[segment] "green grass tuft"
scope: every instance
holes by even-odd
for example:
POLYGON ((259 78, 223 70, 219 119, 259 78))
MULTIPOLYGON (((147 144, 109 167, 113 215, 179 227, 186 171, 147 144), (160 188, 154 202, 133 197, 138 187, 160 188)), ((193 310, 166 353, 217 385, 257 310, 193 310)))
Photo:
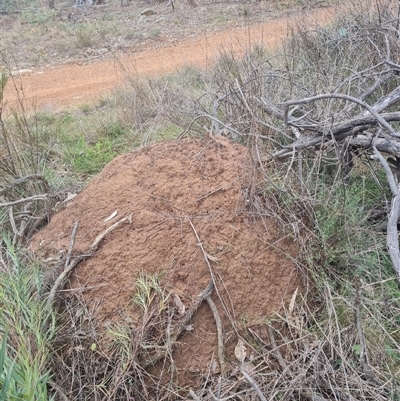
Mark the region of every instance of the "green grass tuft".
POLYGON ((0 383, 6 395, 4 399, 11 401, 46 401, 51 399, 48 392, 50 373, 49 359, 51 354, 51 345, 56 333, 56 320, 53 310, 48 307, 43 296, 46 289, 43 282, 43 277, 38 267, 22 255, 11 243, 7 237, 3 237, 1 244, 1 249, 6 268, 0 272, 0 335, 3 340, 0 362, 3 372, 0 376, 0 383))

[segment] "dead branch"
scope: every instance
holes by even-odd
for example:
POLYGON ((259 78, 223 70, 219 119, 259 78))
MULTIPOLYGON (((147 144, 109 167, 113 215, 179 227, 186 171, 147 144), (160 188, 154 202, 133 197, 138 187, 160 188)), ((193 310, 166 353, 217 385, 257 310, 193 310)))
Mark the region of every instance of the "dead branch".
POLYGON ((0 207, 6 207, 15 205, 20 204, 26 202, 34 201, 39 200, 43 200, 45 201, 49 199, 49 196, 46 194, 42 194, 44 195, 35 195, 30 197, 24 198, 14 201, 10 202, 0 203, 0 207))
POLYGON ((400 193, 399 184, 396 185, 395 179, 387 161, 377 149, 376 147, 373 147, 375 156, 379 161, 385 173, 393 196, 392 199, 388 217, 387 234, 386 240, 387 248, 394 269, 398 279, 400 282, 400 251, 399 246, 397 225, 400 215, 400 193))
POLYGON ((200 398, 196 395, 192 389, 189 390, 189 394, 193 399, 195 401, 201 401, 201 398, 200 398))
POLYGON ((220 120, 215 117, 208 114, 203 114, 194 118, 189 125, 184 131, 182 131, 178 137, 178 139, 180 139, 184 138, 186 134, 190 131, 194 123, 198 120, 204 118, 209 119, 221 125, 227 130, 240 137, 240 136, 244 135, 242 133, 236 130, 227 124, 224 123, 220 120))
MULTIPOLYGON (((348 134, 340 138, 342 139, 350 135, 354 135, 372 126, 376 126, 378 123, 375 116, 367 115, 365 116, 357 116, 340 123, 334 124, 329 128, 329 135, 334 136, 338 136, 342 134, 348 134)), ((298 130, 314 132, 321 135, 326 131, 326 128, 320 124, 312 123, 314 124, 298 124, 289 121, 290 126, 295 126, 298 130)), ((400 121, 400 112, 393 112, 389 113, 380 114, 380 117, 387 123, 391 122, 400 121)))
POLYGON ((78 222, 75 222, 72 230, 70 242, 68 251, 66 259, 64 265, 64 270, 55 281, 50 291, 47 301, 49 305, 53 304, 57 292, 66 282, 75 266, 82 261, 86 260, 92 256, 97 250, 101 241, 103 240, 106 235, 124 223, 127 222, 131 223, 132 215, 132 214, 123 218, 108 228, 102 233, 98 235, 86 253, 73 258, 71 256, 75 241, 75 239, 78 227, 78 222))
POLYGON ((387 239, 387 248, 394 268, 397 275, 398 280, 400 281, 400 256, 398 236, 397 223, 399 221, 400 213, 400 194, 396 194, 392 199, 389 216, 388 216, 387 239))
POLYGON ((51 290, 49 294, 48 300, 48 304, 53 304, 56 293, 61 286, 64 285, 67 278, 72 270, 76 265, 78 261, 79 257, 75 259, 72 263, 70 263, 71 255, 73 248, 78 227, 78 220, 74 224, 71 235, 69 248, 65 262, 63 271, 55 281, 51 290))
POLYGON ((375 158, 377 158, 381 164, 385 172, 392 194, 395 196, 400 194, 400 190, 396 184, 395 179, 387 161, 377 149, 374 145, 373 147, 375 158))
POLYGON ((362 302, 361 301, 361 287, 360 278, 356 276, 355 291, 355 311, 356 325, 358 334, 360 349, 359 361, 366 378, 376 384, 382 387, 382 385, 373 373, 370 367, 365 338, 362 322, 361 313, 362 302))
POLYGON ((175 326, 172 331, 170 335, 170 343, 166 345, 163 350, 158 350, 155 355, 154 355, 141 364, 144 369, 154 365, 160 360, 165 357, 168 349, 171 349, 174 344, 176 344, 178 338, 185 329, 189 325, 190 321, 202 303, 206 298, 210 296, 214 288, 214 284, 212 280, 208 285, 198 296, 194 304, 185 314, 175 326))
POLYGON ((266 397, 264 396, 255 380, 251 377, 247 371, 242 367, 241 370, 241 372, 245 378, 251 386, 255 391, 259 397, 261 401, 267 401, 266 397))
POLYGON ((97 249, 100 243, 108 233, 109 233, 124 223, 127 222, 131 223, 132 221, 132 214, 131 214, 127 216, 123 218, 122 218, 104 231, 104 232, 97 236, 93 243, 92 244, 89 248, 89 253, 94 253, 97 249))
POLYGON ((372 143, 374 139, 374 146, 378 149, 378 151, 391 155, 396 156, 400 156, 400 142, 395 141, 393 140, 389 140, 385 138, 373 138, 373 134, 367 132, 363 135, 358 135, 355 137, 349 139, 349 144, 355 148, 367 149, 371 149, 372 143))
MULTIPOLYGON (((225 368, 224 353, 224 346, 222 326, 221 320, 217 309, 211 297, 207 297, 207 301, 213 313, 217 328, 218 342, 218 355, 220 364, 221 372, 223 373, 225 368)), ((210 261, 215 261, 214 258, 205 251, 199 236, 193 224, 189 218, 189 222, 193 230, 197 240, 200 248, 203 254, 204 259, 208 267, 213 284, 214 282, 214 287, 219 299, 220 299, 222 305, 224 305, 223 300, 218 290, 215 280, 214 274, 211 266, 210 261)))
POLYGON ((197 244, 200 248, 203 254, 204 258, 205 261, 207 265, 212 279, 215 287, 216 287, 215 279, 213 271, 209 260, 209 256, 205 251, 199 236, 193 224, 189 218, 188 220, 189 222, 198 242, 197 244))
POLYGON ((268 330, 269 338, 271 342, 272 348, 272 352, 276 357, 280 365, 283 370, 287 369, 287 365, 281 354, 280 349, 277 345, 275 338, 274 331, 270 324, 268 324, 268 330))
MULTIPOLYGON (((319 100, 328 99, 340 99, 349 101, 357 104, 364 108, 375 118, 377 123, 383 128, 387 130, 390 135, 397 138, 400 138, 400 133, 395 131, 394 130, 382 116, 377 112, 370 105, 363 101, 355 97, 343 94, 333 93, 328 94, 323 94, 319 95, 292 101, 285 102, 281 104, 284 108, 284 117, 285 125, 292 124, 288 119, 289 108, 296 105, 307 104, 315 102, 319 100)), ((399 89, 398 97, 400 97, 400 91, 399 89)))
POLYGON ((205 261, 208 267, 210 274, 211 277, 214 284, 215 291, 227 315, 229 316, 229 312, 228 309, 225 304, 224 300, 219 291, 217 285, 215 278, 215 275, 211 266, 210 261, 216 262, 217 260, 206 252, 203 246, 200 238, 193 224, 189 218, 188 220, 189 222, 198 242, 197 244, 200 248, 202 252, 205 261))
MULTIPOLYGON (((311 131, 316 133, 316 135, 307 136, 302 134, 297 140, 274 153, 271 158, 282 160, 293 155, 293 149, 298 152, 302 150, 316 147, 322 144, 328 146, 332 143, 330 138, 335 138, 335 141, 342 141, 350 136, 349 144, 356 148, 361 148, 370 149, 372 146, 372 140, 374 136, 368 132, 361 135, 359 133, 367 130, 378 124, 372 115, 368 117, 359 117, 334 125, 324 134, 326 130, 323 126, 313 125, 298 125, 296 128, 302 131, 311 131)), ((376 137, 375 144, 376 148, 381 151, 396 156, 400 156, 400 141, 396 138, 386 135, 383 137, 376 137)), ((388 122, 400 121, 400 113, 388 113, 380 116, 388 122)))
POLYGON ((218 346, 218 356, 220 365, 221 373, 222 374, 224 373, 225 369, 225 356, 224 345, 222 325, 221 319, 217 308, 215 304, 211 298, 211 296, 207 296, 206 300, 213 314, 214 319, 216 323, 217 330, 218 346))
MULTIPOLYGON (((388 94, 380 98, 372 107, 378 114, 387 108, 399 102, 400 100, 400 86, 398 86, 398 87, 388 94)), ((363 115, 367 116, 369 112, 365 111, 363 115)))

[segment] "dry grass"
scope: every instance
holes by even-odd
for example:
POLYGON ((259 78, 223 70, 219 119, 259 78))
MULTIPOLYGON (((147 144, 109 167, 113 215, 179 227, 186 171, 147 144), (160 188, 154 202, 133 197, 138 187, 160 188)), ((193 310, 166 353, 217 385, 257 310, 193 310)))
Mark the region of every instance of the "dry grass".
MULTIPOLYGON (((324 319, 300 297, 296 300, 295 307, 267 323, 261 328, 249 328, 247 349, 250 356, 240 368, 245 370, 254 382, 247 379, 238 369, 232 378, 210 378, 202 390, 196 392, 198 399, 206 400, 225 399, 241 400, 246 399, 256 399, 257 388, 267 400, 330 400, 334 399, 355 400, 379 400, 396 399, 399 395, 399 384, 395 375, 388 379, 382 375, 375 364, 377 359, 370 353, 364 354, 359 344, 363 331, 357 332, 357 326, 364 322, 354 319, 354 309, 358 308, 356 303, 349 305, 348 300, 332 291, 327 284, 324 290, 324 298, 320 301, 324 304, 326 315, 324 319), (362 361, 364 357, 368 362, 362 361)), ((385 328, 377 326, 377 330, 385 328)))
MULTIPOLYGON (((201 377, 202 385, 190 392, 175 387, 173 374, 165 371, 166 381, 150 375, 143 367, 162 349, 162 359, 171 362, 171 349, 166 346, 171 320, 179 321, 170 299, 156 281, 142 278, 142 286, 136 297, 142 308, 142 320, 134 325, 110 326, 107 337, 100 338, 90 311, 78 290, 60 291, 62 324, 55 343, 52 364, 52 386, 57 399, 80 400, 94 399, 109 400, 146 399, 243 400, 261 399, 276 400, 397 400, 400 396, 400 334, 399 329, 400 291, 384 247, 384 236, 373 229, 375 222, 368 217, 386 201, 387 184, 376 164, 368 158, 368 151, 360 154, 349 178, 343 175, 343 164, 334 148, 305 150, 301 158, 294 156, 282 161, 272 161, 270 155, 289 142, 294 135, 283 127, 280 106, 285 100, 338 90, 357 96, 371 103, 398 84, 398 76, 379 61, 387 54, 398 63, 400 57, 397 33, 399 20, 396 5, 390 1, 382 1, 361 12, 357 2, 352 3, 349 13, 338 22, 315 33, 299 26, 280 55, 272 56, 257 47, 240 61, 228 53, 223 55, 213 70, 205 73, 188 69, 183 75, 155 81, 131 81, 127 92, 120 92, 116 97, 118 117, 137 133, 135 141, 145 144, 169 135, 174 136, 189 125, 193 129, 184 135, 199 135, 205 130, 214 134, 224 134, 248 146, 253 154, 255 175, 260 178, 245 190, 249 202, 246 211, 255 219, 274 217, 281 234, 290 235, 299 245, 301 257, 296 262, 304 277, 306 293, 295 297, 281 314, 267 319, 263 325, 248 327, 241 333, 246 349, 244 362, 232 362, 232 368, 226 376, 206 375, 201 377), (170 131, 163 132, 166 122, 171 122, 170 131), (368 91, 376 83, 376 91, 368 91)), ((28 121, 17 115, 12 126, 18 134, 12 135, 8 124, 2 132, 6 157, 2 162, 8 201, 46 192, 42 186, 15 184, 15 180, 31 172, 40 173, 40 144, 28 121)), ((324 101, 312 107, 294 110, 293 115, 306 113, 313 120, 322 121, 347 115, 354 107, 341 102, 324 101)))
MULTIPOLYGON (((142 312, 141 321, 124 325, 110 324, 105 333, 101 337, 97 334, 104 331, 97 328, 89 310, 78 290, 62 295, 63 324, 58 337, 56 347, 57 351, 54 355, 54 379, 64 399, 85 400, 92 398, 111 400, 124 400, 132 398, 140 400, 148 400, 150 392, 159 391, 156 387, 163 386, 157 378, 148 373, 143 367, 162 357, 169 357, 170 349, 167 340, 171 326, 171 319, 177 320, 173 303, 158 283, 157 278, 151 278, 143 276, 137 282, 138 289, 133 302, 137 303, 142 312)), ((96 309, 96 304, 91 306, 96 309)))
MULTIPOLYGON (((1 220, 6 230, 13 234, 13 244, 22 243, 30 239, 33 234, 48 220, 49 215, 57 200, 50 188, 48 181, 42 173, 44 165, 43 160, 46 156, 46 146, 39 134, 35 120, 29 119, 23 98, 23 93, 20 93, 17 109, 7 119, 3 115, 3 90, 7 81, 6 75, 2 73, 2 83, 0 93, 0 201, 1 220)), ((17 83, 11 78, 14 85, 18 89, 17 83)))

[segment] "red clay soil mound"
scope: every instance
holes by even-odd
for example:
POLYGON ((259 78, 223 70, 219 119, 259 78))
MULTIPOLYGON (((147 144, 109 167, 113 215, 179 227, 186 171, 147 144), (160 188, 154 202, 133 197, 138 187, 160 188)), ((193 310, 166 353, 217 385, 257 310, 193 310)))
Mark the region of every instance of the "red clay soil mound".
MULTIPOLYGON (((83 296, 100 328, 115 323, 138 322, 140 315, 139 308, 132 301, 136 288, 136 280, 141 274, 150 275, 160 274, 163 286, 174 298, 177 294, 187 310, 211 281, 210 266, 217 286, 212 296, 221 316, 225 342, 231 350, 238 341, 231 322, 238 326, 259 324, 282 306, 283 300, 289 300, 300 281, 293 261, 295 246, 286 240, 278 238, 273 219, 264 219, 262 224, 254 213, 250 213, 248 192, 255 175, 252 161, 247 148, 223 138, 209 138, 203 139, 188 139, 159 143, 119 157, 107 165, 104 169, 70 205, 53 216, 48 226, 34 237, 31 247, 45 257, 66 254, 74 222, 79 221, 74 250, 75 255, 86 252, 97 236, 123 217, 132 215, 131 220, 119 226, 103 239, 97 252, 93 256, 76 267, 70 285, 83 296), (116 216, 107 220, 116 211, 116 216)), ((186 375, 208 369, 213 359, 217 360, 217 332, 215 320, 205 301, 195 314, 189 329, 179 337, 179 346, 172 352, 177 372, 186 375)))

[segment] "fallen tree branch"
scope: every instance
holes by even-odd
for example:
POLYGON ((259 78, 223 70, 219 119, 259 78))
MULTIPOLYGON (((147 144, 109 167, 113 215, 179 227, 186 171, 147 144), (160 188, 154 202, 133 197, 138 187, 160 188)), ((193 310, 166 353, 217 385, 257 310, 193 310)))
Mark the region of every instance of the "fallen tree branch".
POLYGON ((390 212, 388 217, 387 236, 387 249, 397 276, 398 281, 400 281, 400 256, 398 236, 397 223, 399 219, 400 215, 400 193, 396 194, 398 195, 393 196, 391 203, 390 212))
MULTIPOLYGON (((380 98, 375 104, 371 106, 377 113, 379 113, 385 109, 399 102, 400 100, 400 86, 398 86, 398 87, 388 94, 380 98)), ((366 115, 369 113, 366 111, 362 114, 366 115)))
POLYGON ((400 215, 400 190, 398 186, 400 184, 396 185, 395 179, 387 161, 377 149, 374 145, 374 154, 381 164, 384 170, 393 196, 388 216, 388 221, 386 239, 387 248, 392 264, 397 276, 398 281, 400 281, 400 253, 398 235, 397 225, 400 215))
MULTIPOLYGON (((348 138, 348 144, 355 148, 372 149, 373 135, 374 134, 367 132, 361 135, 352 136, 349 132, 336 137, 336 140, 327 140, 327 138, 323 136, 311 136, 309 137, 303 136, 298 140, 276 152, 271 156, 262 161, 267 161, 271 159, 283 160, 293 155, 293 150, 299 152, 303 150, 321 146, 322 144, 325 148, 336 142, 341 141, 346 138, 348 138)), ((400 157, 400 141, 386 138, 375 137, 374 143, 376 148, 380 151, 395 156, 400 157)), ((370 127, 365 127, 366 129, 370 127)))
MULTIPOLYGON (((302 104, 307 104, 315 102, 319 100, 327 99, 331 99, 338 98, 336 99, 346 100, 358 104, 364 108, 375 118, 377 123, 383 128, 387 130, 390 135, 396 138, 400 138, 400 133, 395 131, 385 119, 381 117, 379 113, 371 106, 365 102, 355 97, 343 94, 335 93, 330 93, 328 94, 323 94, 302 99, 298 100, 290 101, 282 103, 282 106, 284 106, 284 117, 285 125, 292 124, 288 119, 289 107, 302 104)), ((400 98, 400 90, 398 95, 400 98)))
MULTIPOLYGON (((348 120, 334 124, 331 127, 330 125, 328 134, 335 137, 341 134, 347 133, 349 135, 353 135, 363 131, 366 129, 370 128, 371 125, 377 125, 378 123, 377 119, 374 116, 368 115, 366 116, 357 116, 348 120)), ((293 126, 300 130, 305 130, 310 131, 323 135, 327 129, 319 124, 296 124, 292 122, 289 122, 289 125, 293 126)), ((385 113, 379 116, 387 123, 391 122, 400 121, 400 112, 393 112, 389 113, 385 113)))

